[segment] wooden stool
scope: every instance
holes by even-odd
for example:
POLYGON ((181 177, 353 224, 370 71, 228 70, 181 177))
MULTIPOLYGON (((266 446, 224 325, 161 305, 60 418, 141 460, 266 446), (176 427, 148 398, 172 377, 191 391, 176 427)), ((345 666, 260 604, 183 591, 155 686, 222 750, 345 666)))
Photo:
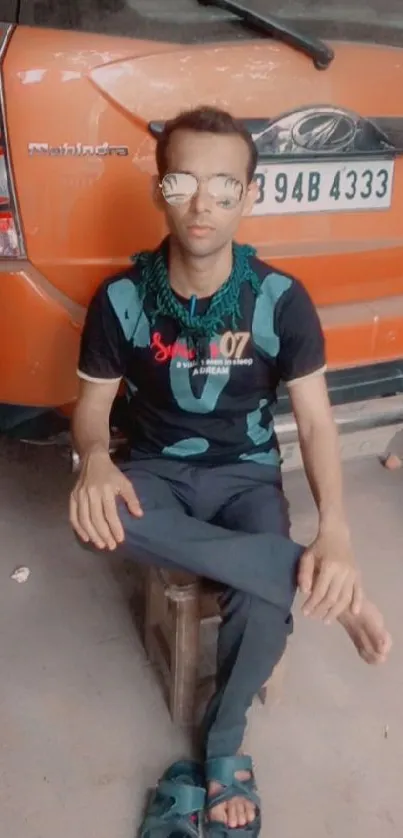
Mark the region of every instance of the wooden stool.
MULTIPOLYGON (((181 726, 193 726, 198 696, 201 689, 213 691, 214 686, 214 675, 203 678, 199 676, 201 626, 204 621, 219 617, 220 613, 218 604, 219 586, 184 572, 172 572, 156 567, 146 569, 145 598, 144 642, 149 660, 155 667, 160 677, 172 720, 181 726)), ((274 700, 280 696, 284 671, 284 657, 278 665, 269 681, 259 692, 260 701, 265 704, 269 694, 274 700)))

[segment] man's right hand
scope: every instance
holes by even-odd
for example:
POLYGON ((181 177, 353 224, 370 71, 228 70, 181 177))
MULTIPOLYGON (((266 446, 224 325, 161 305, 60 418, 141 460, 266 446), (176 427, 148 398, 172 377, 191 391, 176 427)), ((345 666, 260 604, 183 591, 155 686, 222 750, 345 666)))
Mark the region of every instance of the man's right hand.
POLYGON ((133 516, 139 518, 143 516, 143 511, 134 489, 130 482, 113 463, 108 453, 101 451, 97 451, 90 454, 85 458, 79 479, 70 497, 70 523, 77 534, 85 543, 93 543, 97 548, 102 550, 107 549, 112 551, 124 541, 124 530, 117 511, 116 498, 121 497, 126 503, 129 510, 133 516))

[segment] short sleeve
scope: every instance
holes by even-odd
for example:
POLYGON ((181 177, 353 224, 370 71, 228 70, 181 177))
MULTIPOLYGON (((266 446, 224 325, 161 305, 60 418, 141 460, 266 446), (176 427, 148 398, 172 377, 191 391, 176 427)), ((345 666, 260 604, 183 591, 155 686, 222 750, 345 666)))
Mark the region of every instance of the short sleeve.
POLYGON ((280 377, 285 383, 289 384, 298 379, 326 370, 326 358, 324 334, 317 311, 309 294, 303 285, 298 280, 293 280, 292 285, 278 303, 276 310, 276 319, 277 331, 280 341, 280 348, 278 358, 278 368, 280 377))
POLYGON ((81 340, 78 370, 78 376, 83 379, 92 381, 119 380, 123 377, 125 369, 125 340, 122 328, 109 299, 108 292, 108 282, 101 285, 90 303, 87 313, 81 340))

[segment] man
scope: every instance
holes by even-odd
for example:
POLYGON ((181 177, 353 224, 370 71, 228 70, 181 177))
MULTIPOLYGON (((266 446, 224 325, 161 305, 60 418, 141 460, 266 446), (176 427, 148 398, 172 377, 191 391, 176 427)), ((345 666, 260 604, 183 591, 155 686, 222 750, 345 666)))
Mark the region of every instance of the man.
MULTIPOLYGON (((81 475, 71 497, 70 518, 78 537, 101 550, 123 549, 135 559, 182 568, 223 583, 221 630, 218 647, 217 691, 208 708, 204 725, 208 816, 207 831, 239 829, 259 833, 260 811, 250 759, 239 757, 249 706, 283 654, 292 626, 291 610, 297 586, 305 594, 304 613, 329 623, 338 619, 349 633, 362 656, 371 663, 385 660, 391 643, 378 610, 364 598, 355 564, 343 502, 338 441, 326 390, 324 340, 317 313, 303 285, 260 262, 251 249, 233 243, 241 217, 250 213, 257 195, 254 180, 257 156, 251 137, 228 113, 203 107, 168 122, 157 144, 156 202, 165 215, 170 235, 155 252, 138 254, 132 268, 102 284, 90 306, 83 335, 79 371, 81 390, 74 418, 74 437, 82 462, 81 475), (273 428, 272 411, 279 380, 286 381, 298 427, 305 468, 320 516, 316 541, 306 550, 290 540, 287 506, 283 493, 278 446, 273 428), (122 379, 126 384, 130 399, 132 456, 121 472, 109 459, 109 414, 122 379)), ((145 828, 151 835, 159 816, 163 787, 145 828)), ((182 831, 173 808, 172 832, 182 831)))

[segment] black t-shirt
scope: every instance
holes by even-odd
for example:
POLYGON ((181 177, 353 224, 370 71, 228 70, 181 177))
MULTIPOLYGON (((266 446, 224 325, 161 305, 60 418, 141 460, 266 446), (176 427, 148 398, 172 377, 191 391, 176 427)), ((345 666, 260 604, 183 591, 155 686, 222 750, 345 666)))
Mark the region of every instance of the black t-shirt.
MULTIPOLYGON (((153 301, 139 293, 139 268, 133 267, 105 281, 99 288, 89 306, 81 344, 78 376, 92 381, 125 380, 128 395, 132 452, 134 458, 164 457, 213 465, 246 461, 278 466, 280 461, 273 420, 276 393, 280 380, 287 383, 325 369, 324 337, 317 312, 304 286, 298 281, 269 267, 252 256, 251 266, 261 282, 260 295, 256 294, 248 282, 241 287, 241 321, 236 333, 231 330, 230 318, 205 351, 205 358, 196 360, 194 352, 179 335, 180 329, 174 320, 161 315, 151 327, 149 316, 153 301)), ((205 312, 210 300, 198 300, 197 315, 205 312)), ((183 305, 189 305, 189 301, 178 298, 183 305)))

